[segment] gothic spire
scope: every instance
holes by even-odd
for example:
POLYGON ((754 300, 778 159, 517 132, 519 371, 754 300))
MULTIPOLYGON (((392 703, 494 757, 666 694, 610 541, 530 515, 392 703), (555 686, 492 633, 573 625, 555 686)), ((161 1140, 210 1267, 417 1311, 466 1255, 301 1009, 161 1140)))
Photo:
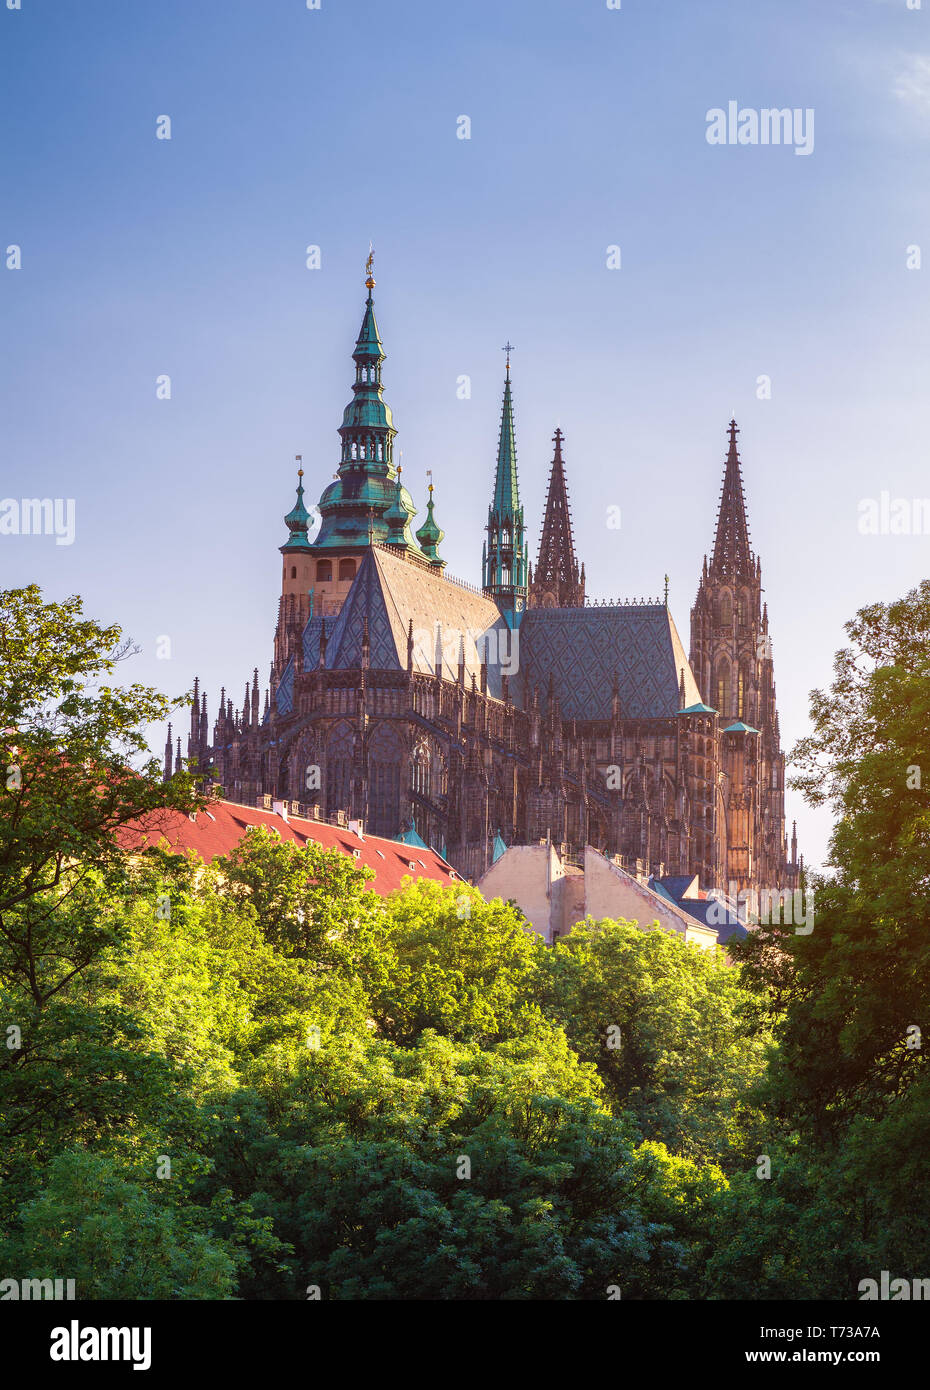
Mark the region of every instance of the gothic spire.
POLYGON ((502 517, 514 518, 520 509, 510 372, 510 346, 508 343, 504 393, 493 504, 492 511, 502 517))
POLYGON ((528 556, 524 532, 524 517, 519 495, 510 371, 510 354, 513 346, 508 343, 505 349, 507 354, 504 392, 493 498, 488 515, 486 548, 483 554, 483 587, 505 614, 520 614, 525 603, 528 556))
POLYGON ((729 424, 729 448, 726 463, 712 559, 710 569, 714 575, 751 580, 755 573, 755 561, 751 549, 739 457, 736 440, 739 431, 734 418, 729 424))
POLYGON ((553 440, 555 447, 552 463, 537 562, 530 587, 533 606, 576 607, 584 604, 584 591, 575 554, 570 508, 562 455, 563 432, 557 427, 553 440))
MULTIPOLYGON (((371 542, 385 543, 392 531, 405 532, 405 526, 396 527, 385 517, 398 501, 397 477, 392 457, 396 434, 391 410, 383 398, 382 365, 386 358, 374 310, 372 260, 370 253, 366 267, 367 298, 353 354, 355 374, 352 399, 347 404, 339 430, 341 444, 339 468, 335 478, 320 496, 321 526, 313 546, 315 555, 366 548, 371 542)), ((411 517, 417 511, 408 493, 401 488, 401 508, 411 517)), ((391 540, 418 554, 416 545, 408 533, 391 540)))

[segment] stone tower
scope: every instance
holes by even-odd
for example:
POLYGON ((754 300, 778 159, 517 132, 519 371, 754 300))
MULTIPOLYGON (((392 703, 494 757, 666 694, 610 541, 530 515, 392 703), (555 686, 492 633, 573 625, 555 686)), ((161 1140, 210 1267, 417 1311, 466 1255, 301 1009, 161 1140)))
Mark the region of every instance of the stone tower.
POLYGON ((311 575, 315 614, 329 617, 338 614, 352 584, 360 562, 372 541, 396 545, 416 556, 422 555, 410 531, 410 521, 417 510, 408 492, 402 487, 393 460, 395 431, 391 410, 383 398, 382 368, 385 356, 374 310, 372 260, 369 255, 365 285, 368 291, 361 325, 353 354, 355 369, 352 400, 347 404, 338 432, 341 440, 340 461, 336 477, 323 492, 319 502, 320 530, 307 551, 312 558, 311 575))
POLYGON ((781 750, 767 609, 762 601, 761 565, 751 548, 735 423, 732 419, 712 557, 709 565, 706 556, 691 619, 691 666, 705 702, 716 711, 721 734, 718 781, 715 804, 717 857, 716 876, 720 885, 787 887, 793 873, 786 854, 784 815, 784 756, 781 750))

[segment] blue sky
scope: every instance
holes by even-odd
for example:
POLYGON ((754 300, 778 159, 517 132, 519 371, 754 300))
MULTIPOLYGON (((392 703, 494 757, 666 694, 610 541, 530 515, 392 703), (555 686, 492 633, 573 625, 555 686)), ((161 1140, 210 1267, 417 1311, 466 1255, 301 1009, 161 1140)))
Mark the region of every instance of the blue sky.
MULTIPOLYGON (((22 246, 22 270, 0 269, 0 314, 4 343, 0 423, 5 495, 75 498, 76 541, 4 536, 0 542, 0 584, 39 581, 52 597, 81 592, 91 614, 120 624, 142 646, 131 676, 179 695, 199 673, 214 712, 221 683, 237 702, 255 663, 266 680, 296 452, 314 498, 334 474, 369 240, 376 246, 377 310, 388 356, 384 374, 409 488, 422 506, 430 467, 449 570, 476 583, 493 470, 506 339, 512 340, 519 475, 535 553, 554 425, 561 424, 578 547, 594 596, 657 595, 668 571, 672 611, 685 641, 702 557, 711 545, 730 415, 737 415, 753 542, 762 559, 785 747, 806 731, 808 690, 828 682, 843 623, 864 603, 901 594, 930 572, 930 537, 858 533, 863 498, 930 496, 927 266, 907 269, 909 245, 930 256, 930 2, 915 12, 902 0, 624 0, 619 11, 592 0, 475 0, 467 5, 281 0, 60 1, 0 0, 0 109, 3 121, 0 247, 22 246), (742 106, 814 109, 815 148, 708 145, 706 112, 733 99, 742 106), (155 399, 159 375, 171 375, 172 400, 155 399), (155 139, 158 116, 171 116, 172 140, 155 139), (305 268, 307 245, 321 246, 321 269, 305 268), (471 118, 471 140, 455 138, 460 115, 471 118), (606 268, 610 245, 621 247, 622 269, 606 268), (771 400, 756 399, 761 375, 771 377, 771 400), (471 399, 457 397, 459 376, 471 377, 471 399), (160 636, 170 637, 170 660, 155 655, 160 636)), ((808 859, 822 859, 829 821, 788 797, 808 859)))

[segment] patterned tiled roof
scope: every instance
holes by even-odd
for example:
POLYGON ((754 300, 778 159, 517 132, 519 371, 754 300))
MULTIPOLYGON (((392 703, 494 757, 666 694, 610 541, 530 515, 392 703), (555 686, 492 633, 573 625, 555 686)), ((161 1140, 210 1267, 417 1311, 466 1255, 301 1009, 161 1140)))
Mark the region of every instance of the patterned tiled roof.
MULTIPOLYGON (((458 676, 459 638, 464 636, 466 679, 480 679, 481 655, 479 649, 482 637, 492 633, 487 685, 490 695, 500 698, 500 662, 494 658, 500 641, 503 653, 509 653, 509 631, 495 604, 481 594, 375 545, 366 553, 343 607, 335 620, 327 620, 326 668, 331 669, 356 669, 360 666, 364 619, 368 619, 370 666, 377 670, 406 670, 408 629, 412 620, 415 637, 414 671, 434 675, 437 650, 441 651, 443 677, 454 681, 458 676)), ((313 617, 304 631, 304 669, 318 665, 322 618, 313 617)))
POLYGON ((647 605, 625 605, 563 609, 529 609, 520 626, 520 664, 525 677, 545 696, 550 673, 563 718, 610 719, 614 676, 618 678, 621 714, 626 718, 671 717, 678 713, 680 672, 684 671, 686 704, 700 703, 700 695, 689 662, 669 611, 663 604, 647 605))
MULTIPOLYGON (((443 677, 457 680, 460 638, 464 636, 466 679, 480 680, 482 651, 486 651, 488 690, 493 698, 502 698, 502 674, 510 674, 511 697, 520 702, 525 678, 545 697, 550 674, 564 718, 609 719, 615 674, 618 680, 622 715, 627 718, 672 717, 680 711, 680 675, 684 671, 686 705, 700 705, 700 695, 685 651, 667 606, 639 604, 526 610, 516 640, 494 603, 483 595, 377 545, 368 549, 338 617, 326 620, 326 668, 336 671, 360 668, 364 622, 367 616, 371 669, 386 671, 406 669, 408 629, 412 621, 414 633, 414 671, 434 675, 437 653, 441 655, 443 677)), ((317 615, 306 624, 303 640, 304 669, 317 667, 323 619, 317 615)), ((290 663, 281 678, 276 701, 279 713, 288 714, 292 706, 293 674, 290 663)))

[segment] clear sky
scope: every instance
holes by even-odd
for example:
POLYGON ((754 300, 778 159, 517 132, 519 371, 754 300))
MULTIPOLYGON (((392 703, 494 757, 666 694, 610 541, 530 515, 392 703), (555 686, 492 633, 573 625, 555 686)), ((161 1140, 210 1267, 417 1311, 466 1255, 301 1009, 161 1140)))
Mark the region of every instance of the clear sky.
MULTIPOLYGON (((519 470, 534 558, 554 426, 561 424, 577 544, 595 597, 658 595, 668 572, 671 608, 685 641, 703 554, 710 550, 730 416, 737 416, 753 543, 762 558, 785 748, 805 731, 810 688, 828 683, 844 623, 861 604, 902 594, 930 572, 930 536, 859 534, 863 500, 930 495, 928 362, 930 246, 930 0, 733 0, 494 0, 381 0, 175 0, 20 0, 0 0, 1 494, 75 499, 75 543, 58 546, 52 536, 0 536, 0 584, 40 582, 51 597, 81 592, 91 615, 118 623, 142 646, 130 675, 178 695, 200 674, 213 718, 221 683, 238 705, 254 664, 266 682, 297 452, 314 500, 335 472, 369 241, 376 247, 377 311, 388 357, 383 371, 410 491, 422 507, 430 467, 449 571, 477 583, 498 430, 504 342, 511 338, 519 470), (814 111, 814 148, 708 144, 707 111, 729 105, 814 111), (171 400, 156 399, 156 379, 171 376, 171 400), (22 269, 6 269, 9 245, 21 246, 22 269), (320 269, 306 269, 306 246, 321 247, 320 269), (156 139, 156 120, 168 115, 172 139, 156 139), (621 268, 608 269, 609 246, 620 246, 621 268), (157 657, 157 638, 170 638, 170 659, 157 657), (771 399, 759 399, 759 377, 771 378, 771 399)), ((829 823, 788 796, 808 860, 822 860, 829 823)))

